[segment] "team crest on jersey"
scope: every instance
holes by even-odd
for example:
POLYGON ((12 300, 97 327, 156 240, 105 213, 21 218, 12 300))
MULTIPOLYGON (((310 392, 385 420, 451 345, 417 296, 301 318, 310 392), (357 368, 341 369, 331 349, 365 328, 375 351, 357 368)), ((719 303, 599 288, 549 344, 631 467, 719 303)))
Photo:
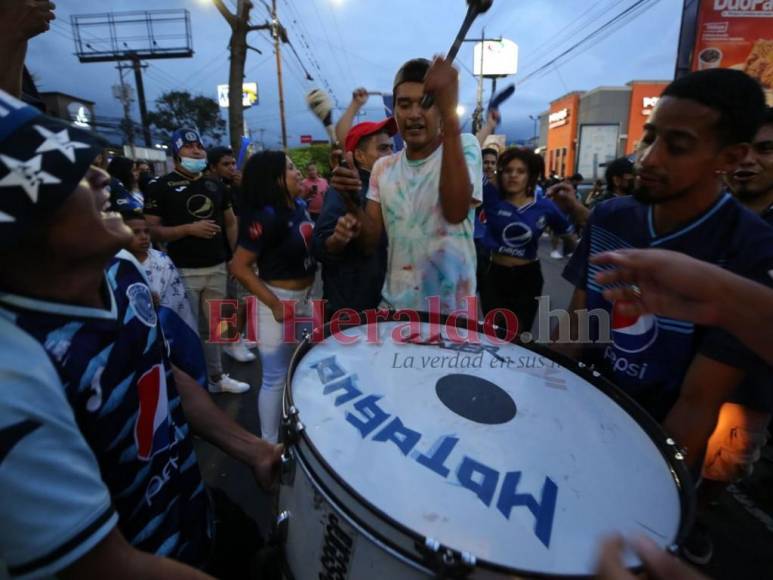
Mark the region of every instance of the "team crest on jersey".
POLYGON ((134 283, 127 288, 126 295, 135 314, 142 323, 151 328, 157 326, 157 315, 153 305, 151 293, 148 287, 142 283, 134 283))

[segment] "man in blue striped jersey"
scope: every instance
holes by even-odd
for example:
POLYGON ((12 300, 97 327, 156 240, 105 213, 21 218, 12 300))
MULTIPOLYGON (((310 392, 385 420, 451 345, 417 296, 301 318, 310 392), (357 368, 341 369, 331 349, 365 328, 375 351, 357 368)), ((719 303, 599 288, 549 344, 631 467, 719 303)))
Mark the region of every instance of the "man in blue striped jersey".
MULTIPOLYGON (((718 69, 693 73, 670 83, 650 117, 637 152, 636 187, 633 195, 612 199, 598 205, 590 216, 583 240, 563 273, 576 287, 569 310, 575 322, 577 310, 604 309, 610 316, 610 343, 583 345, 556 344, 557 348, 597 366, 604 374, 640 403, 688 451, 688 461, 694 469, 701 465, 706 443, 714 428, 721 403, 728 399, 747 373, 759 363, 750 351, 720 329, 700 327, 685 321, 650 315, 627 317, 621 305, 607 302, 593 276, 602 267, 589 263, 590 256, 599 252, 625 248, 658 248, 675 250, 769 285, 768 271, 773 267, 773 229, 723 191, 722 174, 735 168, 745 154, 765 112, 764 96, 757 82, 738 70, 718 69)), ((597 340, 599 329, 591 326, 591 340, 597 340)), ((595 326, 599 319, 589 317, 595 326)))
POLYGON ((208 502, 192 443, 192 434, 199 435, 250 466, 260 484, 269 486, 281 448, 264 442, 244 430, 216 407, 203 387, 169 362, 167 348, 146 278, 131 255, 121 250, 133 236, 118 214, 109 212, 108 174, 90 165, 104 143, 95 135, 44 115, 0 91, 0 385, 0 496, 0 563, 13 577, 203 578, 212 545, 208 502))

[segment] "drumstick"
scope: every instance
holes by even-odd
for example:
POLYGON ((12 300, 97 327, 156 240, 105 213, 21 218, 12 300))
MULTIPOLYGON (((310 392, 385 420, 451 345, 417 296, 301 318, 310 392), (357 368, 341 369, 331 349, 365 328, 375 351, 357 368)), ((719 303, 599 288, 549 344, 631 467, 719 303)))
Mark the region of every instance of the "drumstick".
MULTIPOLYGON (((452 63, 455 58, 468 31, 474 21, 478 15, 487 11, 493 3, 493 0, 467 0, 468 8, 465 18, 457 35, 449 51, 446 56, 446 61, 452 63)), ((431 94, 426 94, 422 97, 421 104, 422 108, 429 109, 434 103, 434 99, 431 94)))

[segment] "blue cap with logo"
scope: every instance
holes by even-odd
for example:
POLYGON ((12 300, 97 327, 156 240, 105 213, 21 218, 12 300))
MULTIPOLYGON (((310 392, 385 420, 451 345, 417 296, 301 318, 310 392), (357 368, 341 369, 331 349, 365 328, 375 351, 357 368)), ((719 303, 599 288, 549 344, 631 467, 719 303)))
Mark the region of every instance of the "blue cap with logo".
POLYGON ((0 243, 5 244, 16 242, 32 225, 41 222, 55 211, 74 191, 97 156, 107 144, 103 138, 88 130, 74 126, 66 121, 47 116, 37 109, 18 100, 0 89, 0 243))
POLYGON ((187 128, 182 128, 175 131, 172 135, 172 140, 171 147, 173 156, 179 156, 179 152, 182 147, 187 144, 198 143, 202 144, 201 138, 196 130, 187 128))

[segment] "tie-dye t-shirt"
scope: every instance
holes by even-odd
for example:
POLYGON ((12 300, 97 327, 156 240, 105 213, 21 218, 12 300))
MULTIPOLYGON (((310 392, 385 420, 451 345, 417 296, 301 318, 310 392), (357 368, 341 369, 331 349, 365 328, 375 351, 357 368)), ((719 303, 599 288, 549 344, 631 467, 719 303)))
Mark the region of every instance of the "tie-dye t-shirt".
POLYGON ((368 198, 380 204, 389 244, 387 273, 382 294, 385 301, 393 307, 428 310, 427 297, 439 296, 442 313, 448 313, 465 307, 465 297, 476 295, 476 256, 473 238, 474 206, 482 201, 482 163, 480 145, 472 134, 462 134, 461 140, 471 182, 473 186, 473 201, 467 216, 460 224, 451 224, 443 217, 439 194, 442 154, 442 145, 425 159, 414 161, 407 160, 405 150, 376 161, 371 175, 368 198))

